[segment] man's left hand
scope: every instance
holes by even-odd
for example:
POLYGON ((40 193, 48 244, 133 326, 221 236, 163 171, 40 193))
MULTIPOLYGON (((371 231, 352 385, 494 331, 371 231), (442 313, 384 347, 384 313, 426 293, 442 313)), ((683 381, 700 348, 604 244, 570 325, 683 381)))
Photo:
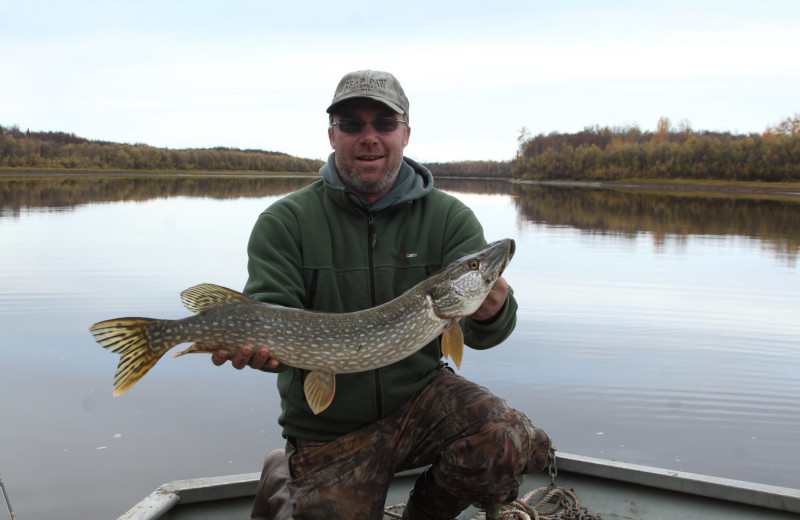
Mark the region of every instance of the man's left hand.
POLYGON ((504 305, 508 291, 508 283, 501 275, 497 280, 489 293, 477 311, 470 316, 473 319, 479 321, 486 321, 492 319, 500 312, 504 305))

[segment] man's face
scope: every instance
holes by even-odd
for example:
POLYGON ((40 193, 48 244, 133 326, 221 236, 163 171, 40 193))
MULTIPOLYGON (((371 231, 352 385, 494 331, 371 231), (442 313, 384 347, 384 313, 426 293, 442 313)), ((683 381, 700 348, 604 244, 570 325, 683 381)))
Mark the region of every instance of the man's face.
POLYGON ((333 122, 338 122, 344 119, 364 121, 368 123, 359 133, 344 133, 336 124, 328 129, 330 142, 335 152, 335 160, 341 179, 348 188, 365 201, 372 204, 388 193, 395 183, 402 161, 403 151, 409 140, 410 130, 406 124, 399 124, 395 130, 388 132, 378 132, 371 123, 380 118, 386 118, 404 120, 404 116, 395 112, 381 103, 367 99, 357 99, 342 105, 333 115, 333 122))

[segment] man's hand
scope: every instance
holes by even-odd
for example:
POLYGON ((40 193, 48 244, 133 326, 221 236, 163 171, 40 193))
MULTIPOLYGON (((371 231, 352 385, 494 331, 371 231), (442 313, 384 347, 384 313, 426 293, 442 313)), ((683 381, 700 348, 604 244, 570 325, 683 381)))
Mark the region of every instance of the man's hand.
POLYGON ((232 357, 226 352, 222 350, 217 350, 212 356, 212 361, 216 366, 222 366, 229 358, 235 369, 241 370, 246 366, 256 369, 276 369, 279 365, 279 360, 270 357, 270 353, 268 349, 263 347, 254 352, 253 346, 244 346, 232 357))
POLYGON ((501 275, 497 280, 489 293, 477 311, 470 316, 473 319, 479 321, 486 321, 495 317, 503 307, 505 302, 509 287, 507 282, 501 275))

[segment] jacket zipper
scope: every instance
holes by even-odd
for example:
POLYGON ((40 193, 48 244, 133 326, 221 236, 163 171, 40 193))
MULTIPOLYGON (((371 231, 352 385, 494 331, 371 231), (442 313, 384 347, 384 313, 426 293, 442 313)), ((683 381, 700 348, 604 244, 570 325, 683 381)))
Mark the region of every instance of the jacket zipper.
MULTIPOLYGON (((374 261, 374 252, 377 242, 377 235, 375 222, 373 214, 370 212, 368 215, 368 256, 371 299, 371 307, 377 305, 377 291, 374 261)), ((375 392, 377 417, 380 418, 383 416, 382 396, 382 388, 381 377, 379 369, 374 369, 375 385, 375 392)))
POLYGON ((377 306, 377 291, 374 267, 374 251, 377 241, 377 236, 376 227, 373 214, 369 212, 368 217, 368 259, 370 283, 370 287, 371 295, 370 293, 371 306, 377 306))

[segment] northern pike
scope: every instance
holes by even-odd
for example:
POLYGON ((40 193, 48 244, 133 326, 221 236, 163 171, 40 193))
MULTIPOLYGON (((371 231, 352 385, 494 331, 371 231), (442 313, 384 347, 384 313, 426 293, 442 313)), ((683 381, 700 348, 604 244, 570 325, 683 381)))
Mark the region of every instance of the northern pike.
POLYGON ((256 350, 267 346, 272 357, 287 365, 310 371, 304 380, 304 393, 313 413, 320 413, 330 405, 335 392, 335 374, 361 372, 382 367, 406 358, 426 345, 440 335, 442 354, 450 357, 459 368, 463 353, 463 336, 457 320, 475 313, 514 254, 514 240, 504 239, 487 245, 476 253, 465 256, 441 271, 427 278, 391 301, 369 309, 345 313, 325 313, 286 307, 260 302, 234 290, 211 284, 200 284, 181 292, 181 299, 186 308, 196 314, 182 319, 120 318, 103 321, 90 326, 90 331, 99 345, 121 356, 114 380, 114 396, 119 395, 128 390, 151 369, 168 350, 181 343, 194 342, 191 346, 173 357, 191 353, 211 353, 222 349, 233 355, 246 344, 256 350))

